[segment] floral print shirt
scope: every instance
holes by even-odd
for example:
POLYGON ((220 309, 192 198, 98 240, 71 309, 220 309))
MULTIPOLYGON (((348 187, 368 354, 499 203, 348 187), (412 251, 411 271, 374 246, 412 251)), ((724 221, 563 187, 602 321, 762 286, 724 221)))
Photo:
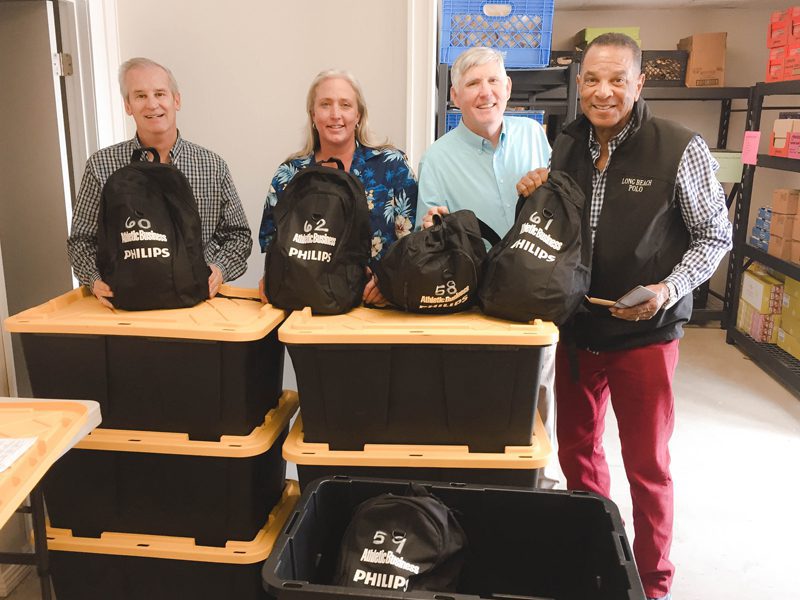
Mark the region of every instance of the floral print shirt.
MULTIPOLYGON (((417 180, 404 154, 399 150, 390 148, 379 150, 357 144, 349 172, 358 177, 364 186, 370 214, 372 234, 372 261, 378 261, 393 242, 409 233, 415 223, 417 199, 417 180)), ((260 247, 264 253, 276 234, 272 210, 281 198, 286 187, 298 171, 314 163, 314 155, 310 154, 281 164, 274 175, 265 203, 259 234, 260 247)))

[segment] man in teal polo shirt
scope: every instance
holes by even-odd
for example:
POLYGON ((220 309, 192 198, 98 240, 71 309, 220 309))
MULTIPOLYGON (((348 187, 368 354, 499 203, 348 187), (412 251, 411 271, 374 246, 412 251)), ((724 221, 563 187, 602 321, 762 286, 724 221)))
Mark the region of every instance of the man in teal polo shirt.
MULTIPOLYGON (((502 53, 490 48, 477 47, 466 51, 454 63, 451 70, 451 101, 461 110, 462 119, 459 125, 439 139, 427 150, 420 163, 419 191, 416 217, 418 226, 430 227, 434 215, 465 209, 471 210, 502 238, 515 222, 515 208, 519 194, 528 196, 544 181, 550 157, 550 149, 544 129, 538 122, 530 118, 504 116, 512 85, 505 71, 502 53)), ((554 369, 554 352, 546 348, 543 360, 538 407, 551 441, 555 444, 555 410, 553 389, 554 369)), ((555 455, 539 480, 542 487, 554 487, 561 476, 555 455)))

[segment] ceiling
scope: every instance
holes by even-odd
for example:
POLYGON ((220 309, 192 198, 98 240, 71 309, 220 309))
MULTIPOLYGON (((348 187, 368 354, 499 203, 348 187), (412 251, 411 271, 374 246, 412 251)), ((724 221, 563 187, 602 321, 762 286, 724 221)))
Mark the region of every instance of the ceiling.
POLYGON ((681 0, 555 0, 555 9, 560 10, 586 10, 611 9, 664 9, 687 8, 707 8, 762 9, 781 10, 797 4, 797 0, 681 0))

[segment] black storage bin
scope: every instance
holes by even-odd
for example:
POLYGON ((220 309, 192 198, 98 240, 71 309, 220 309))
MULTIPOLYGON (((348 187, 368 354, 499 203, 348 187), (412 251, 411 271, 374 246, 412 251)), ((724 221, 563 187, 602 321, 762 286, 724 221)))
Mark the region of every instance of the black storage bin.
POLYGON ((279 537, 263 569, 264 587, 277 600, 310 600, 360 598, 387 599, 460 599, 493 598, 551 600, 641 600, 645 598, 617 508, 611 501, 589 493, 427 483, 426 487, 454 511, 467 536, 469 549, 456 593, 399 592, 330 586, 340 540, 356 506, 366 499, 388 492, 403 494, 407 483, 374 479, 333 478, 320 480, 304 490, 289 524, 279 537))
POLYGON ((276 332, 286 313, 251 299, 217 297, 188 309, 130 312, 106 309, 83 287, 7 319, 7 330, 20 334, 35 398, 90 399, 100 402, 104 428, 187 432, 191 439, 215 440, 224 435, 248 435, 281 395, 284 353, 276 332))
POLYGON ((99 537, 104 531, 194 538, 201 546, 221 546, 231 540, 251 540, 261 528, 270 509, 279 499, 283 490, 286 466, 281 451, 290 421, 298 405, 296 392, 286 391, 279 404, 249 436, 227 436, 218 442, 187 441, 185 434, 122 431, 97 429, 58 461, 44 478, 44 494, 52 527, 70 529, 77 537, 99 537))
POLYGON ((304 421, 305 441, 325 443, 335 450, 358 450, 366 444, 465 444, 474 452, 500 452, 508 445, 529 446, 537 400, 543 348, 557 342, 558 330, 550 323, 519 324, 488 317, 475 310, 457 314, 431 316, 359 307, 344 315, 312 316, 309 310, 294 312, 279 329, 279 338, 286 344, 295 369, 304 421))
POLYGON ((229 599, 244 600, 268 600, 261 579, 262 564, 273 548, 274 542, 292 511, 299 495, 296 483, 289 481, 281 500, 272 510, 266 523, 252 540, 245 542, 229 542, 225 548, 208 548, 195 543, 190 539, 112 533, 104 535, 102 539, 86 539, 72 536, 69 531, 51 528, 47 530, 51 577, 58 600, 213 600, 229 599))
POLYGON ((296 420, 283 446, 283 457, 296 464, 301 489, 314 480, 323 476, 344 475, 354 477, 366 477, 453 482, 494 485, 510 485, 531 488, 536 486, 540 469, 546 465, 552 454, 552 448, 539 415, 535 418, 534 435, 530 446, 506 447, 502 453, 473 453, 463 446, 397 445, 388 446, 377 444, 367 445, 364 450, 330 450, 327 444, 305 442, 303 435, 304 419, 303 413, 296 420))

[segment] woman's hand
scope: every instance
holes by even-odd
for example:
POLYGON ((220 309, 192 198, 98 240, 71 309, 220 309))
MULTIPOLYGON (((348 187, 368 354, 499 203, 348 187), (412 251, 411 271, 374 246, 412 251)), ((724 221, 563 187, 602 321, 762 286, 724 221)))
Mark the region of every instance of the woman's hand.
POLYGON ((423 217, 422 226, 423 229, 427 229, 433 225, 433 218, 435 214, 444 215, 450 214, 448 208, 444 206, 436 206, 429 209, 425 216, 423 217))
POLYGON ((259 294, 262 304, 268 304, 269 302, 265 292, 265 277, 263 277, 259 280, 258 287, 259 294))
POLYGON ((389 305, 389 303, 383 295, 378 287, 376 276, 372 272, 367 266, 366 271, 369 278, 363 292, 362 299, 364 304, 382 307, 389 305))

